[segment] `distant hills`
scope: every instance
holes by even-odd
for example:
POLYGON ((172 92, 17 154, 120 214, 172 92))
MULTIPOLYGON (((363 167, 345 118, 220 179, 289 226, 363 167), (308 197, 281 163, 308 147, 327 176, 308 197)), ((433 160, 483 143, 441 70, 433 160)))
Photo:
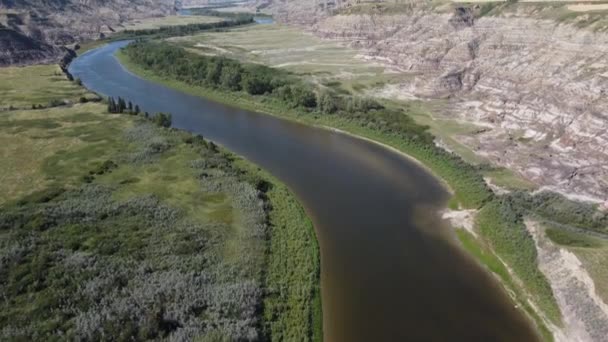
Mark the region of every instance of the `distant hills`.
POLYGON ((113 31, 115 27, 130 19, 159 16, 163 16, 175 13, 175 0, 0 0, 0 66, 13 65, 24 65, 41 62, 52 62, 62 58, 66 50, 62 47, 71 45, 86 40, 96 39, 104 36, 113 31))

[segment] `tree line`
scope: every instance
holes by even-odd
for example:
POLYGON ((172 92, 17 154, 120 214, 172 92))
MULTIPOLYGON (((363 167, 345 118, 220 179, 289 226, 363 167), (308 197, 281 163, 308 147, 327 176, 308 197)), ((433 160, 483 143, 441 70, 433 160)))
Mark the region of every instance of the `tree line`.
POLYGON ((368 124, 376 125, 383 131, 404 133, 409 139, 432 143, 433 139, 426 126, 418 125, 400 109, 387 108, 373 99, 336 93, 330 89, 321 88, 306 82, 283 70, 256 64, 243 63, 239 61, 221 56, 202 56, 191 53, 168 43, 160 43, 145 41, 138 41, 127 46, 123 51, 133 62, 164 76, 174 78, 192 85, 207 87, 233 92, 245 92, 250 95, 259 96, 268 96, 280 101, 285 106, 323 114, 338 114, 364 121, 368 124))
POLYGON ((204 56, 189 52, 179 47, 166 42, 153 42, 140 40, 125 47, 123 51, 132 62, 163 77, 177 80, 191 85, 221 90, 227 92, 246 94, 258 100, 270 100, 275 104, 290 110, 317 115, 335 115, 344 120, 362 127, 400 138, 407 147, 408 152, 440 169, 443 177, 467 194, 465 198, 459 198, 474 207, 480 207, 492 198, 492 194, 479 171, 479 167, 469 164, 457 155, 435 145, 433 136, 428 130, 428 126, 417 124, 402 108, 388 107, 373 99, 354 95, 348 92, 338 92, 329 87, 321 87, 307 82, 284 70, 256 64, 245 63, 222 56, 204 56))
POLYGON ((217 22, 207 23, 196 23, 184 25, 164 26, 159 28, 151 29, 125 30, 113 38, 115 39, 123 39, 131 37, 143 36, 169 37, 190 35, 200 31, 217 29, 221 29, 254 23, 254 16, 247 14, 237 16, 233 17, 229 20, 225 20, 217 22))
POLYGON ((169 113, 164 113, 160 112, 154 115, 150 115, 147 111, 142 113, 139 105, 134 104, 130 101, 128 101, 121 97, 113 98, 115 97, 109 97, 107 101, 107 109, 108 113, 117 114, 144 115, 143 117, 150 120, 157 125, 161 127, 171 127, 172 123, 172 115, 169 113))

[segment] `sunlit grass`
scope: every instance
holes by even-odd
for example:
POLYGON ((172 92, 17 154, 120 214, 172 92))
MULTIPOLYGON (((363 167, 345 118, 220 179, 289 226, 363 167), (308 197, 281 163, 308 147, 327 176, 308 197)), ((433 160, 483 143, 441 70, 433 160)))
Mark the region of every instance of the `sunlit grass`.
POLYGON ((12 67, 0 68, 0 108, 30 108, 34 105, 48 106, 51 101, 56 100, 70 100, 76 103, 80 97, 87 96, 88 91, 72 82, 68 81, 66 77, 57 65, 38 65, 26 67, 12 67))

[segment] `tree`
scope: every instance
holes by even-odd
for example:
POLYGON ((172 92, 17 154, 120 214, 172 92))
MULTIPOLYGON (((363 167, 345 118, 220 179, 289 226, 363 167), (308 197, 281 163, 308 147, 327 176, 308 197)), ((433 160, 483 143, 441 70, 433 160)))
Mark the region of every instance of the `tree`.
POLYGON ((118 97, 117 109, 117 113, 124 113, 124 112, 127 107, 126 108, 126 103, 124 99, 120 97, 118 97))
POLYGON ((128 107, 128 112, 131 113, 133 112, 133 105, 131 101, 129 101, 128 104, 127 109, 128 107))
POLYGON ((216 60, 208 64, 207 69, 206 79, 206 83, 211 86, 217 86, 219 83, 222 72, 222 60, 216 60))
POLYGON ((161 127, 165 127, 167 128, 171 126, 172 122, 172 115, 167 113, 168 114, 162 113, 157 113, 152 119, 154 123, 161 127))
POLYGON ((317 105, 316 101, 316 97, 314 93, 309 89, 303 85, 296 85, 291 87, 291 91, 293 96, 293 100, 296 106, 302 106, 308 108, 312 108, 317 105))
POLYGON ((255 74, 245 74, 245 75, 242 81, 242 86, 244 90, 248 93, 252 95, 262 95, 268 92, 272 92, 273 88, 268 77, 260 77, 255 74))
POLYGON ((116 105, 114 100, 113 97, 109 97, 108 100, 108 113, 115 113, 116 111, 116 105))
POLYGON ((338 108, 337 103, 333 96, 327 92, 323 91, 318 94, 317 104, 318 103, 319 110, 324 113, 331 114, 336 112, 338 108))
POLYGON ((137 115, 140 114, 140 107, 137 105, 135 105, 134 113, 137 115))
POLYGON ((224 66, 221 71, 220 83, 222 88, 234 91, 239 91, 241 88, 241 77, 242 69, 235 65, 230 66, 224 66))

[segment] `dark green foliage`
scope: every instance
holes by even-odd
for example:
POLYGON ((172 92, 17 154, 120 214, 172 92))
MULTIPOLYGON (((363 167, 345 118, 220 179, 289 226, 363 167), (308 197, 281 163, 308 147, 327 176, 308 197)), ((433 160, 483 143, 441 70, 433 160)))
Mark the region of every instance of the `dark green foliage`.
POLYGON ((479 212, 476 223, 480 232, 491 244, 496 254, 510 266, 518 277, 522 280, 529 292, 533 295, 535 300, 554 323, 560 323, 560 312, 554 299, 552 290, 548 282, 537 266, 537 253, 534 241, 524 225, 522 213, 517 209, 517 205, 508 197, 499 197, 486 204, 479 212))
POLYGON ((172 121, 172 116, 171 114, 161 113, 157 113, 156 115, 152 117, 152 121, 157 125, 161 127, 165 127, 166 128, 171 127, 172 121))
POLYGON ((194 55, 166 43, 156 43, 139 41, 131 44, 123 50, 133 61, 160 74, 171 77, 190 84, 215 88, 220 88, 230 91, 238 91, 243 90, 252 95, 270 94, 278 88, 287 84, 294 87, 295 91, 290 90, 288 101, 295 105, 300 105, 308 107, 314 107, 316 102, 315 94, 311 87, 303 85, 283 71, 277 70, 259 65, 243 64, 235 60, 228 59, 224 57, 211 57, 194 55), (294 91, 298 95, 293 97, 294 91))
POLYGON ((338 109, 338 104, 335 98, 327 92, 323 91, 319 92, 317 101, 319 108, 320 111, 327 114, 331 114, 335 113, 338 109))
POLYGON ((53 99, 52 102, 51 100, 48 107, 56 107, 65 105, 65 102, 62 100, 57 99, 53 99))
POLYGON ((114 99, 115 98, 110 97, 109 99, 108 97, 108 102, 107 109, 108 113, 116 113, 118 112, 117 107, 117 105, 114 99))
MULTIPOLYGON (((62 188, 49 188, 0 207, 0 327, 0 341, 111 340, 122 341, 167 340, 190 341, 202 336, 214 336, 220 340, 239 341, 261 340, 265 331, 262 323, 263 277, 258 265, 251 263, 253 250, 227 260, 223 253, 226 238, 234 229, 225 223, 193 221, 184 210, 167 205, 159 196, 146 193, 116 197, 122 188, 139 182, 134 176, 108 185, 96 184, 95 178, 120 167, 108 159, 84 177, 85 184, 67 191, 62 188)), ((237 168, 232 155, 213 149, 200 137, 177 131, 159 129, 142 120, 126 131, 127 141, 145 148, 163 138, 174 151, 162 150, 169 156, 184 150, 207 159, 216 159, 223 170, 200 180, 202 188, 214 189, 204 193, 209 198, 218 191, 232 199, 230 207, 238 211, 245 231, 243 247, 266 246, 268 215, 264 210, 272 207, 254 186, 270 188, 264 179, 237 168), (180 146, 186 140, 192 141, 188 147, 180 146)), ((311 262, 304 264, 299 258, 302 279, 309 279, 309 267, 317 265, 311 262)), ((298 295, 304 286, 312 286, 317 282, 300 282, 287 289, 298 295)), ((196 161, 198 172, 206 171, 201 161, 196 161)), ((275 242, 282 247, 286 241, 275 242)), ((195 177, 193 172, 183 176, 195 177)))
POLYGON ((554 242, 561 245, 573 247, 592 248, 602 247, 602 243, 599 240, 589 236, 582 233, 577 233, 561 229, 551 228, 546 228, 546 235, 554 242))
POLYGON ((242 71, 239 65, 227 65, 222 68, 221 73, 220 80, 220 84, 222 88, 233 91, 237 91, 241 90, 241 77, 242 71))
POLYGON ((297 106, 301 106, 307 108, 313 108, 317 106, 316 97, 314 92, 308 87, 301 85, 291 85, 291 93, 292 97, 291 100, 293 104, 297 106))
POLYGON ((102 175, 110 172, 118 167, 118 165, 112 161, 111 160, 107 160, 98 167, 95 169, 89 172, 90 175, 102 175))
POLYGON ((602 233, 608 233, 608 213, 599 211, 596 204, 572 201, 559 194, 545 191, 534 194, 519 191, 521 192, 515 192, 510 195, 512 201, 525 211, 538 216, 546 220, 557 223, 572 226, 583 229, 587 229, 602 233))
POLYGON ((127 107, 124 99, 119 97, 118 100, 118 113, 123 113, 127 107))
POLYGON ((46 203, 63 194, 66 190, 60 187, 52 187, 36 192, 24 197, 16 202, 20 207, 29 203, 36 203, 34 204, 46 203))
POLYGON ((108 112, 111 113, 123 113, 128 109, 127 104, 127 103, 123 98, 119 97, 115 100, 113 97, 109 97, 111 98, 108 98, 108 112))
POLYGON ((271 93, 273 89, 277 86, 280 81, 271 77, 273 71, 267 67, 259 65, 246 65, 242 78, 242 86, 245 91, 251 95, 262 95, 267 93, 271 93))
POLYGON ((144 36, 153 36, 157 38, 183 36, 191 35, 199 31, 212 30, 217 30, 255 23, 253 16, 247 14, 243 14, 230 19, 218 22, 170 26, 166 26, 155 29, 131 30, 125 30, 113 36, 113 40, 120 40, 144 36))

